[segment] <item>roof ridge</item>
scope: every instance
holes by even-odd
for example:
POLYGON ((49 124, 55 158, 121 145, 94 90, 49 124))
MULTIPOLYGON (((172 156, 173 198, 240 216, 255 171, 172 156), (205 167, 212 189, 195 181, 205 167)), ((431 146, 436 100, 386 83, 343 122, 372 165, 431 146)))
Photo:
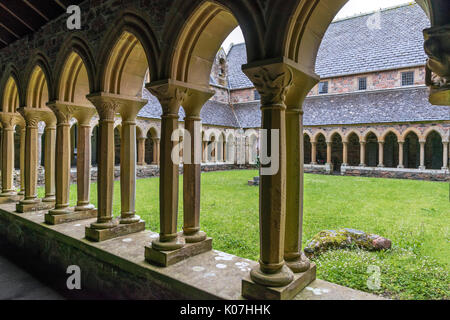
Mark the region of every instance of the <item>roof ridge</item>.
POLYGON ((384 8, 367 12, 365 13, 360 13, 350 16, 347 17, 334 20, 331 24, 333 24, 349 20, 363 17, 367 16, 372 15, 379 12, 383 12, 383 13, 387 11, 399 9, 408 6, 412 6, 419 5, 414 1, 410 1, 402 4, 397 5, 384 8))

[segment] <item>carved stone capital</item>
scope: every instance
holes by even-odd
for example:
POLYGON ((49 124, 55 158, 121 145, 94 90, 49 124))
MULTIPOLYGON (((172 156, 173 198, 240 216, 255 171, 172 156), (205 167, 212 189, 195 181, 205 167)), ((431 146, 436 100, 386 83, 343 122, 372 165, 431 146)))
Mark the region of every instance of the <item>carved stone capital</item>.
POLYGON ((16 114, 12 113, 0 113, 0 121, 2 125, 3 129, 9 130, 13 130, 15 125, 19 124, 21 121, 20 116, 16 114))
POLYGON ((243 68, 244 72, 253 83, 260 94, 262 107, 266 106, 275 105, 285 106, 287 92, 293 84, 294 77, 292 69, 287 64, 280 63, 269 65, 257 66, 255 67, 251 66, 243 68))
POLYGON ((186 98, 188 89, 177 85, 173 84, 169 80, 169 82, 154 85, 150 84, 147 88, 159 101, 162 107, 164 114, 178 114, 179 107, 182 105, 186 98))
POLYGON ((64 124, 69 125, 74 113, 74 108, 71 106, 58 103, 54 103, 56 104, 50 104, 48 105, 55 115, 57 120, 57 124, 64 124))

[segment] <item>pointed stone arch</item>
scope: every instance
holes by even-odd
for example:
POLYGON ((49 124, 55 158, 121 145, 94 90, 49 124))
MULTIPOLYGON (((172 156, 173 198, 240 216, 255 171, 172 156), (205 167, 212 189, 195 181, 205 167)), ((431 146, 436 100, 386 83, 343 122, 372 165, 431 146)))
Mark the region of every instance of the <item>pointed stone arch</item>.
POLYGON ((102 42, 101 49, 97 58, 99 68, 96 79, 95 91, 98 91, 135 97, 141 97, 141 94, 148 70, 151 78, 158 74, 158 63, 160 56, 160 50, 157 39, 151 27, 147 22, 151 19, 144 14, 129 10, 125 10, 119 16, 108 31, 102 42))
POLYGON ((382 133, 379 139, 380 142, 385 142, 385 140, 386 136, 390 133, 392 133, 396 136, 399 141, 401 141, 402 136, 399 131, 394 128, 388 128, 382 133))
POLYGON ((401 139, 403 142, 408 135, 408 134, 412 132, 415 133, 419 140, 420 141, 424 141, 424 139, 422 133, 416 128, 411 127, 409 128, 408 128, 403 132, 401 136, 401 139))
POLYGON ((45 108, 47 102, 53 100, 52 94, 54 90, 53 78, 50 65, 46 56, 42 52, 38 52, 34 55, 35 59, 31 60, 26 69, 25 95, 24 103, 27 107, 34 108, 45 108))

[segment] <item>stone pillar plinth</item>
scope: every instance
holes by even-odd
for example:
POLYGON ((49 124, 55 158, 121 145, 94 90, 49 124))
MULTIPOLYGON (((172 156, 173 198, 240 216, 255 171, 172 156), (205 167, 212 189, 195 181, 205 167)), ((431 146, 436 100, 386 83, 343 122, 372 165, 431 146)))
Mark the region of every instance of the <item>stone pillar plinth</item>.
POLYGON ((44 202, 50 202, 54 203, 56 199, 55 194, 55 158, 56 136, 56 127, 54 123, 47 123, 44 133, 45 139, 44 151, 45 153, 44 159, 45 177, 45 197, 41 200, 44 202))
POLYGON ((449 142, 444 141, 443 144, 443 170, 448 170, 449 168, 448 164, 449 154, 449 142))
POLYGON ((361 167, 365 167, 366 166, 365 159, 365 151, 366 143, 365 141, 361 141, 360 144, 360 165, 361 167))
POLYGON ((145 160, 145 146, 146 138, 144 137, 139 137, 137 141, 138 142, 137 151, 137 164, 141 166, 142 166, 146 165, 145 160))
POLYGON ((316 165, 317 163, 317 142, 311 142, 311 163, 312 165, 316 165))
POLYGON ((16 195, 13 182, 14 160, 14 135, 15 131, 14 127, 18 121, 18 116, 11 113, 0 113, 0 119, 2 126, 3 130, 1 146, 2 152, 1 151, 2 159, 1 177, 2 179, 2 192, 0 195, 1 198, 7 199, 11 197, 16 195))
POLYGON ((404 168, 404 142, 402 141, 398 141, 399 149, 399 163, 398 168, 404 168))
POLYGON ((384 167, 384 142, 380 141, 378 144, 379 148, 379 156, 378 167, 384 167))
POLYGON ((426 169, 425 164, 425 141, 419 141, 420 147, 420 163, 419 170, 424 170, 426 169))

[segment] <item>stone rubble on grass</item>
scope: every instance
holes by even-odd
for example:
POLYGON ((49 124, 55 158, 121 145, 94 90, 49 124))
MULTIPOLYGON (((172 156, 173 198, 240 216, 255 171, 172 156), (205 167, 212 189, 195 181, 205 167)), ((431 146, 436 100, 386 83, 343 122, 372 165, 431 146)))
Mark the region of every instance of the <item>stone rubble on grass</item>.
POLYGON ((377 251, 389 249, 391 248, 391 240, 388 239, 375 234, 366 233, 362 231, 353 229, 346 228, 337 231, 333 230, 324 230, 315 235, 307 244, 304 250, 307 257, 311 258, 331 249, 342 249, 356 247, 370 251, 377 251))

